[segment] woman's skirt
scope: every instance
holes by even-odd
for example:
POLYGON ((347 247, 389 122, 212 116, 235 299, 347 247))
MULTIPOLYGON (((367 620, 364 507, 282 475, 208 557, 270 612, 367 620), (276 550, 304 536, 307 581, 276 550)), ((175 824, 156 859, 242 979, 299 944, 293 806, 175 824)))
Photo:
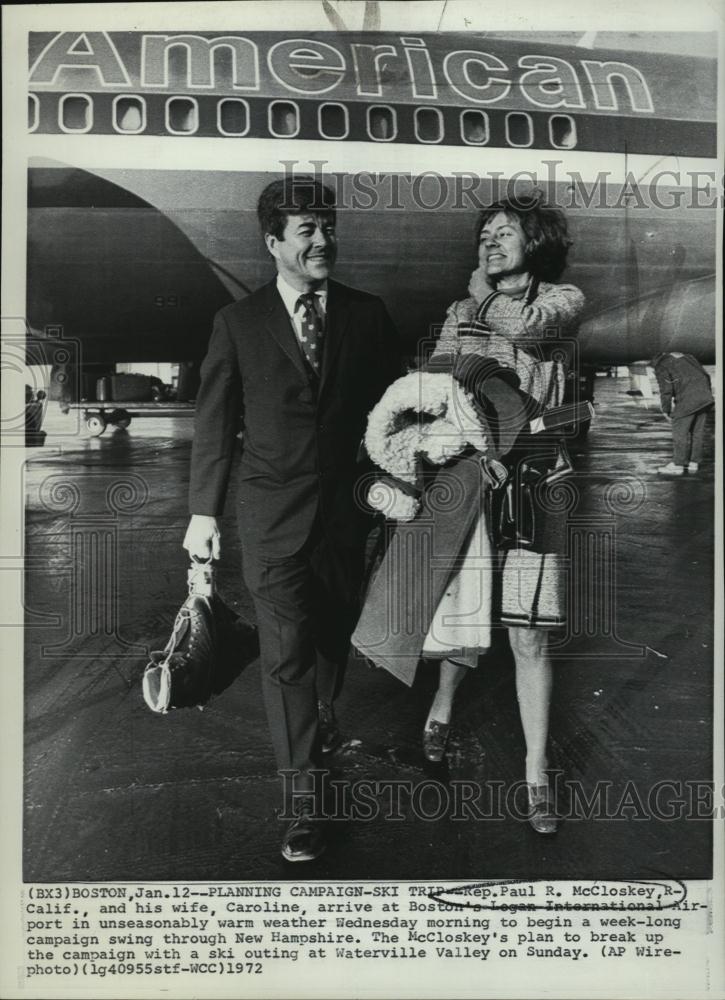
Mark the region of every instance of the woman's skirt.
POLYGON ((531 542, 507 549, 497 548, 491 543, 487 518, 491 516, 479 461, 461 459, 455 468, 459 487, 447 509, 436 510, 426 493, 421 514, 413 521, 386 526, 385 552, 371 576, 360 618, 351 641, 360 654, 411 686, 421 657, 460 659, 475 666, 479 652, 490 648, 492 627, 549 627, 564 624, 566 603, 567 511, 537 507, 532 529, 524 537, 531 542))
POLYGON ((491 646, 491 629, 496 626, 538 628, 564 625, 566 609, 566 583, 562 556, 558 553, 542 553, 520 548, 497 551, 492 549, 483 515, 476 521, 461 557, 460 564, 451 577, 437 606, 422 648, 422 657, 434 659, 446 658, 475 667, 479 655, 491 646))
POLYGON ((422 650, 422 657, 453 659, 469 663, 478 658, 478 653, 490 647, 493 588, 496 560, 491 548, 484 516, 476 520, 461 557, 460 565, 453 573, 435 610, 422 650))

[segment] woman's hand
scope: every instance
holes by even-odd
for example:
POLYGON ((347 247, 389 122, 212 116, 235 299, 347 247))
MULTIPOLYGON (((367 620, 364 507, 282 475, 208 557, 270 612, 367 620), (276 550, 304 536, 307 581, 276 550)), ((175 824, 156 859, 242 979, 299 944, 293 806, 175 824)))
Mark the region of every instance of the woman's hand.
POLYGON ((468 288, 469 293, 479 304, 494 290, 494 286, 490 282, 485 264, 482 264, 472 273, 468 288))

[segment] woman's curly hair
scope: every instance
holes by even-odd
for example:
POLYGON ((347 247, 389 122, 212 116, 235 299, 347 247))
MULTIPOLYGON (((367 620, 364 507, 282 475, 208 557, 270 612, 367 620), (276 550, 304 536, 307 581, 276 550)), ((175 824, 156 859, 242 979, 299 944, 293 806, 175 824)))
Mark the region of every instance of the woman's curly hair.
POLYGON ((489 206, 480 213, 476 229, 476 247, 480 242, 483 227, 496 215, 503 212, 510 220, 518 220, 527 240, 525 255, 528 269, 536 279, 557 282, 566 267, 567 255, 572 242, 568 235, 568 226, 564 212, 544 203, 542 193, 535 190, 529 194, 505 198, 489 206))

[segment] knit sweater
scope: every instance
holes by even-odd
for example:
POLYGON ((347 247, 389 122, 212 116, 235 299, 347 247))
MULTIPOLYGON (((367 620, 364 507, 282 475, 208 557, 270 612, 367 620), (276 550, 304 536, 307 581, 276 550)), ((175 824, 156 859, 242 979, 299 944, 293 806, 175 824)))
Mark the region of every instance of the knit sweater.
POLYGON ((501 365, 515 369, 520 380, 522 389, 546 407, 560 405, 563 398, 565 367, 560 358, 553 360, 548 356, 557 350, 570 358, 572 353, 571 341, 576 335, 577 324, 586 300, 580 290, 572 285, 540 282, 533 302, 525 305, 525 292, 495 294, 484 303, 484 317, 478 321, 479 333, 471 335, 470 324, 476 322, 481 304, 473 297, 452 303, 449 309, 432 357, 444 353, 471 353, 495 358, 501 365), (488 332, 486 336, 480 336, 481 324, 488 332))
MULTIPOLYGON (((513 340, 539 338, 550 332, 557 331, 557 335, 565 335, 574 331, 585 305, 585 298, 581 291, 573 285, 540 282, 535 300, 528 305, 524 305, 524 296, 513 297, 504 293, 495 295, 485 313, 485 322, 493 332, 503 335, 513 340)), ((475 298, 467 298, 453 303, 449 308, 441 334, 441 341, 449 340, 456 342, 456 328, 459 323, 474 321, 480 305, 475 298)))

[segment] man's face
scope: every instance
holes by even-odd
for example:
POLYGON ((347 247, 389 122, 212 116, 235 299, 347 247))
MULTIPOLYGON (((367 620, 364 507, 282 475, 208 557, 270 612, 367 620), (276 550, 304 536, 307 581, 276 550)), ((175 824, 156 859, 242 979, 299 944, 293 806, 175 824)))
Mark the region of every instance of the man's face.
POLYGON ((285 228, 280 239, 268 233, 265 238, 268 249, 276 261, 279 273, 291 286, 301 291, 307 291, 320 285, 328 278, 335 261, 337 251, 335 225, 332 217, 326 213, 307 213, 287 216, 285 228))

